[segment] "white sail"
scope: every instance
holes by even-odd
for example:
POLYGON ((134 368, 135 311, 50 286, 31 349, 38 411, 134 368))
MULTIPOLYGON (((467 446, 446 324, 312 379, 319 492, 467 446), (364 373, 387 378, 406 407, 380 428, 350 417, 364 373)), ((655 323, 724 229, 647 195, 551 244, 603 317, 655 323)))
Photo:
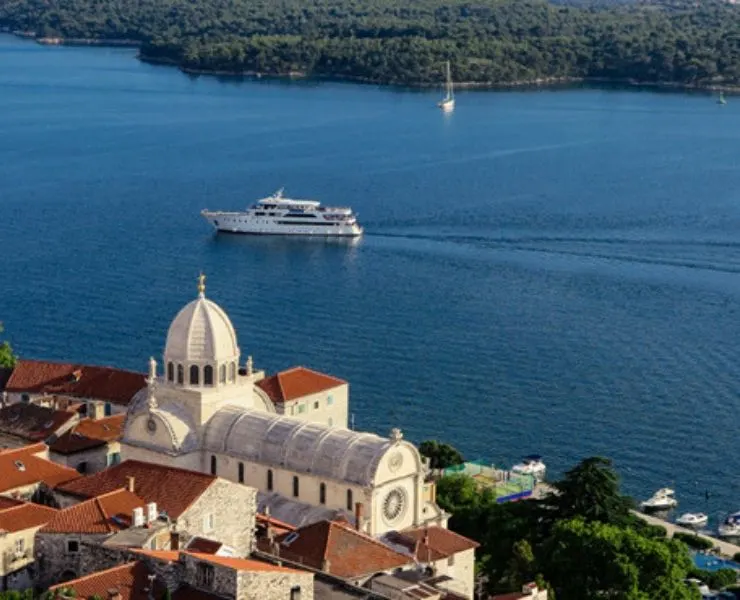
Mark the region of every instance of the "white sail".
POLYGON ((437 105, 445 112, 450 112, 454 110, 455 105, 453 81, 451 75, 450 62, 446 60, 445 67, 445 97, 437 105))

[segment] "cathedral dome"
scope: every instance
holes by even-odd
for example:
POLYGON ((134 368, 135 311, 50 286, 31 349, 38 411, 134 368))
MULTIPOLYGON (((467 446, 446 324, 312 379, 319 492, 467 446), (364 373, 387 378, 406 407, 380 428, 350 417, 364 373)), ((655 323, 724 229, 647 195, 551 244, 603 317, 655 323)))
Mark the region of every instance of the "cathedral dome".
POLYGON ((204 276, 199 283, 199 296, 180 311, 172 322, 168 331, 165 352, 166 360, 188 363, 194 363, 238 361, 239 355, 236 333, 228 316, 217 304, 205 298, 204 276))

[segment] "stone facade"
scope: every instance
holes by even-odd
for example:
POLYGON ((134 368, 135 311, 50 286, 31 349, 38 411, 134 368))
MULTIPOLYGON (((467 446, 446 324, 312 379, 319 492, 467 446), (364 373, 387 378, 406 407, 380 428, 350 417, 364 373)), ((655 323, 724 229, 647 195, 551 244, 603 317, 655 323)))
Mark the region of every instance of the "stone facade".
POLYGON ((275 408, 277 413, 295 417, 305 421, 318 423, 330 426, 346 428, 349 426, 348 417, 349 389, 348 383, 334 388, 305 396, 287 402, 275 403, 275 408))
POLYGON ((91 549, 82 547, 103 542, 109 534, 47 533, 38 532, 36 536, 34 552, 38 574, 37 584, 45 589, 54 584, 59 582, 77 578, 86 574, 85 568, 87 555, 91 549))
POLYGON ((5 589, 21 590, 30 587, 34 574, 34 545, 35 535, 41 525, 16 532, 7 532, 0 537, 0 575, 5 583, 5 589))
POLYGON ((475 582, 475 574, 474 570, 475 560, 475 549, 469 549, 433 563, 435 575, 446 575, 464 584, 465 588, 465 593, 468 598, 474 598, 475 582))
POLYGON ((64 465, 77 470, 81 473, 93 473, 101 471, 114 464, 120 461, 120 455, 121 449, 119 441, 111 441, 104 445, 70 454, 63 454, 54 452, 50 452, 50 459, 57 463, 64 465))
POLYGON ((283 573, 261 572, 239 572, 237 578, 237 600, 313 600, 314 596, 313 574, 306 572, 283 573))
MULTIPOLYGON (((254 547, 255 517, 257 511, 256 492, 254 488, 235 484, 219 478, 173 523, 176 529, 183 531, 189 536, 200 536, 218 541, 232 548, 241 556, 248 555, 254 547)), ((184 538, 182 544, 188 543, 184 538)))

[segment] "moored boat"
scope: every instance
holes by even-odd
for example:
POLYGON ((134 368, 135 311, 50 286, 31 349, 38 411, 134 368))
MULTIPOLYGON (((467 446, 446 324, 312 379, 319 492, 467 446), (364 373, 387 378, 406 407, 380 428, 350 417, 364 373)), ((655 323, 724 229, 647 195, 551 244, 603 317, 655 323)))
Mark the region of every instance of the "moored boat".
POLYGON ((740 511, 738 511, 729 515, 718 528, 718 533, 720 537, 740 537, 740 511))
POLYGON ((219 231, 234 233, 266 235, 293 235, 339 237, 356 237, 362 235, 363 228, 358 224, 356 214, 349 207, 322 207, 319 201, 290 199, 283 196, 283 190, 281 189, 273 195, 259 200, 245 211, 212 211, 205 209, 201 212, 202 216, 219 231))
POLYGON ((538 481, 544 480, 546 473, 546 466, 539 455, 530 455, 523 458, 521 463, 514 465, 511 470, 513 473, 531 475, 538 481))
POLYGON ((698 528, 706 526, 708 522, 708 516, 703 513, 684 513, 676 519, 676 524, 687 527, 698 528))
POLYGON ((655 511, 668 510, 677 506, 678 502, 675 496, 674 490, 667 488, 662 488, 657 491, 650 499, 643 501, 640 505, 643 510, 648 511, 655 511))

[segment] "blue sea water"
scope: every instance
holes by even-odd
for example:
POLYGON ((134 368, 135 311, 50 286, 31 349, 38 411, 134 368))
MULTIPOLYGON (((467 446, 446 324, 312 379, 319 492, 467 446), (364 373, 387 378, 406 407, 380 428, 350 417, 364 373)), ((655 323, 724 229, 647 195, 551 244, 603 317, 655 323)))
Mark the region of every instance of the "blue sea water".
POLYGON ((435 437, 457 444, 467 456, 508 464, 530 451, 543 454, 553 476, 587 455, 613 457, 628 492, 643 498, 666 484, 676 488, 682 508, 706 511, 713 519, 740 508, 740 478, 736 476, 740 422, 740 97, 720 108, 708 95, 629 90, 581 89, 459 93, 457 111, 447 118, 435 108, 436 93, 330 83, 296 83, 187 76, 174 69, 143 64, 125 49, 51 48, 0 35, 0 319, 22 356, 106 364, 145 371, 149 355, 160 356, 168 324, 178 309, 194 296, 198 271, 208 274, 208 295, 227 310, 237 329, 242 353, 270 372, 300 363, 350 380, 356 427, 385 433, 397 425, 414 441, 435 437), (358 244, 215 235, 197 213, 203 208, 237 209, 283 185, 290 194, 355 207, 367 234, 358 244))

